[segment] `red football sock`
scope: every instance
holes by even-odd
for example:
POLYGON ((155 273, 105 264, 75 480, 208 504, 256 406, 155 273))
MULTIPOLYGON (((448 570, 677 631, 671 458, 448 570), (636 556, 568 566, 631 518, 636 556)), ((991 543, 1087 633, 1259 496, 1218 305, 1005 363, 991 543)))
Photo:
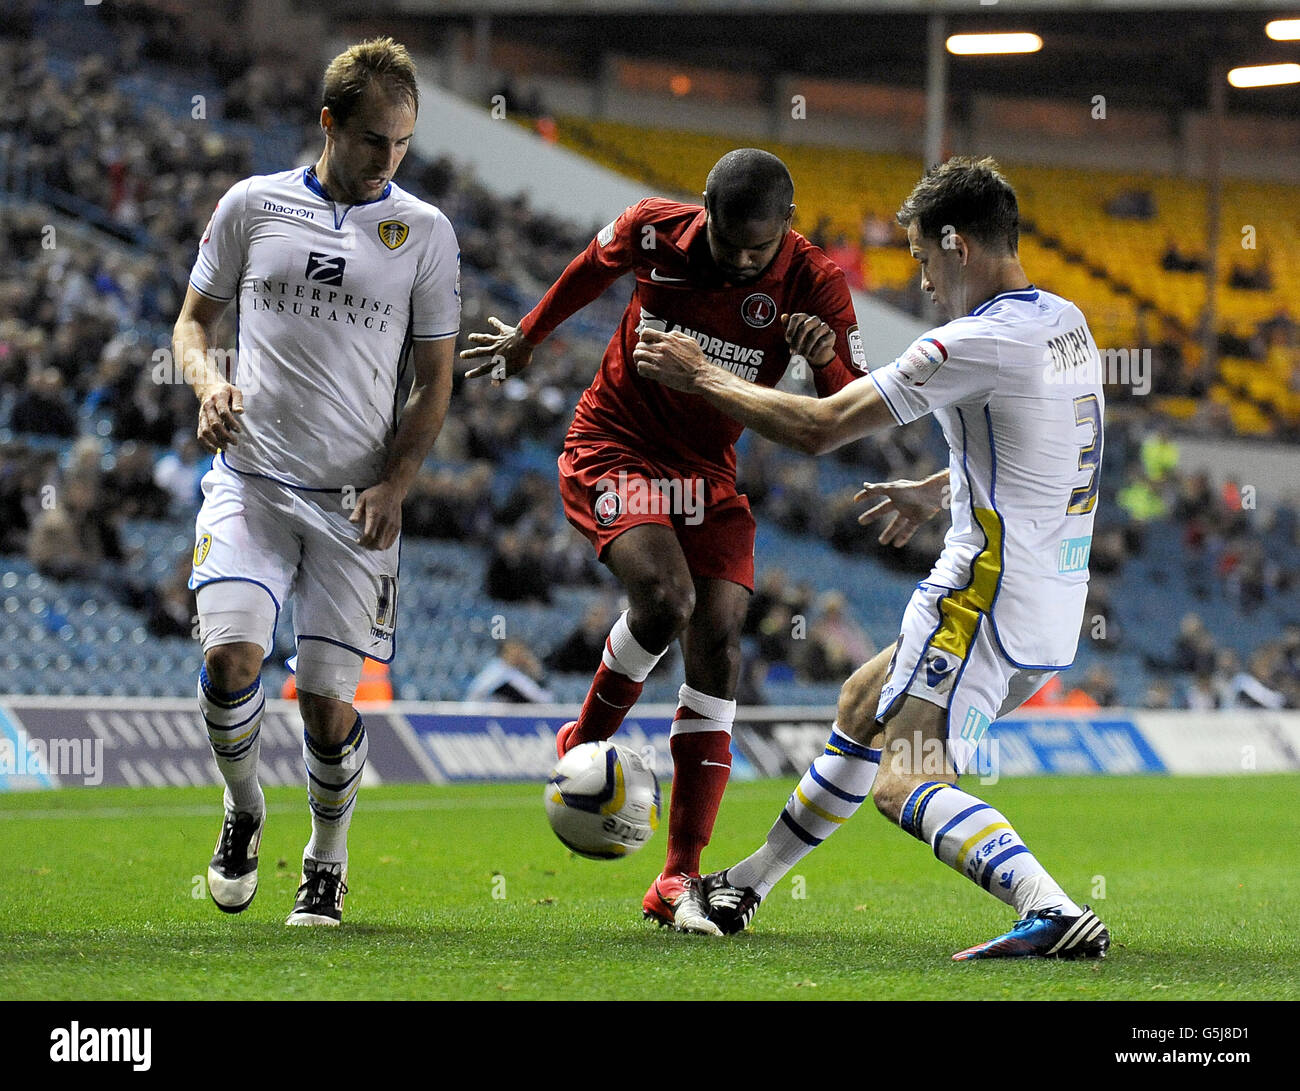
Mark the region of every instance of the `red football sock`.
MULTIPOLYGON (((730 735, 725 729, 673 734, 670 747, 674 763, 674 774, 670 801, 667 856, 664 873, 670 876, 679 874, 698 875, 701 855, 710 838, 729 776, 731 763, 730 735)), ((697 718, 698 714, 688 709, 678 708, 676 719, 697 718)))
POLYGON ((613 736, 642 692, 645 683, 635 681, 602 662, 586 697, 570 742, 570 746, 582 743, 606 740, 613 736))

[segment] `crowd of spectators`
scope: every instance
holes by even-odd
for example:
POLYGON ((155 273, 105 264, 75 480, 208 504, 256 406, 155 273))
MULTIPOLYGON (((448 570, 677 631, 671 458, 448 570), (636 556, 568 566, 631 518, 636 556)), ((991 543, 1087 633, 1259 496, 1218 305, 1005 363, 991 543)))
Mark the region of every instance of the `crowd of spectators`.
POLYGON ((811 682, 840 682, 872 657, 877 649, 869 634, 854 615, 844 595, 838 591, 818 592, 807 582, 792 583, 785 568, 773 564, 760 571, 743 632, 754 658, 765 667, 784 665, 792 668, 798 678, 811 682))
POLYGON ((1267 709, 1300 708, 1300 625, 1288 625, 1281 636, 1261 644, 1244 658, 1233 648, 1221 646, 1198 613, 1189 612, 1182 618, 1170 657, 1153 657, 1149 665, 1160 670, 1163 680, 1152 684, 1145 703, 1152 708, 1183 707, 1195 710, 1263 708, 1267 709), (1170 679, 1179 683, 1179 690, 1170 684, 1170 679))
MULTIPOLYGON (((247 149, 217 126, 173 120, 132 100, 109 76, 139 58, 174 60, 185 39, 155 5, 141 4, 139 33, 121 38, 124 56, 83 58, 68 81, 51 72, 44 45, 17 37, 0 38, 0 132, 4 187, 30 200, 0 208, 0 246, 12 259, 0 273, 0 425, 14 436, 0 448, 0 543, 49 578, 95 581, 106 594, 141 610, 156 635, 191 635, 192 597, 180 576, 188 556, 155 585, 134 583, 124 575, 131 559, 121 545, 127 519, 192 518, 208 459, 194 441, 194 395, 168 371, 152 366, 178 312, 198 238, 217 199, 232 182, 252 172, 247 149), (61 457, 49 444, 76 441, 61 457)), ((557 444, 571 405, 598 365, 603 341, 564 334, 540 351, 527 383, 456 383, 457 411, 448 418, 431 466, 416 481, 404 515, 409 534, 455 539, 491 552, 484 592, 504 601, 549 601, 554 584, 596 584, 601 576, 588 544, 557 517, 551 480, 528 473, 503 504, 492 503, 493 465, 529 437, 557 444)), ((512 322, 588 241, 589 231, 531 211, 524 200, 500 201, 447 161, 426 162, 410 155, 400 183, 443 207, 457 225, 465 257, 466 322, 481 325, 489 312, 512 322)), ((270 106, 267 70, 253 65, 226 87, 225 114, 260 120, 270 106)), ((301 164, 319 154, 319 129, 306 125, 301 164)), ((230 78, 231 57, 208 57, 230 78)), ((220 335, 229 345, 234 333, 229 319, 220 335)), ((302 102, 302 116, 313 117, 315 101, 302 102)))
MULTIPOLYGON (((0 273, 0 425, 13 435, 0 448, 0 550, 23 554, 49 578, 94 580, 145 614, 154 633, 187 635, 193 611, 183 558, 153 587, 130 582, 121 526, 128 519, 192 518, 208 459, 194 441, 194 395, 152 367, 180 305, 198 238, 216 200, 233 181, 251 172, 249 148, 215 124, 187 125, 133 100, 111 77, 132 56, 159 62, 187 58, 185 37, 154 4, 116 5, 116 17, 136 20, 136 32, 123 38, 126 58, 84 58, 68 82, 51 73, 43 45, 17 37, 0 38, 0 184, 54 203, 0 206, 0 247, 9 257, 0 273), (70 207, 99 230, 78 229, 70 207)), ((462 541, 488 557, 483 592, 500 602, 550 602, 555 585, 609 586, 587 543, 558 516, 553 473, 523 472, 506 498, 496 497, 496 467, 529 439, 554 451, 620 313, 627 289, 618 286, 540 347, 527 375, 498 386, 457 376, 453 406, 433 455, 412 488, 403 518, 408 534, 462 541)), ((1292 587, 1292 578, 1232 491, 1168 462, 1169 437, 1140 440, 1146 426, 1120 422, 1108 431, 1107 472, 1126 474, 1096 531, 1091 616, 1107 618, 1116 645, 1124 632, 1114 592, 1126 558, 1139 554, 1152 521, 1173 520, 1186 543, 1189 584, 1245 613, 1292 587)), ((489 313, 515 322, 588 242, 594 224, 566 224, 530 208, 525 198, 501 200, 449 160, 424 161, 410 154, 399 183, 440 206, 456 226, 464 260, 464 328, 484 329, 489 313)), ((764 572, 749 612, 742 694, 758 701, 767 668, 782 664, 811 682, 841 679, 876 649, 842 595, 820 594, 774 567, 764 572)), ((910 572, 925 572, 942 544, 942 519, 927 524, 904 550, 879 546, 848 492, 826 495, 814 465, 751 436, 741 462, 741 482, 760 520, 910 572)), ((1170 701, 1281 701, 1296 707, 1297 631, 1259 649, 1244 668, 1231 662, 1231 649, 1216 648, 1211 667, 1176 668, 1175 677, 1194 680, 1170 701)), ((227 79, 226 113, 261 123, 273 114, 314 115, 314 85, 269 80, 265 60, 233 50, 206 58, 227 79)), ((937 468, 933 439, 923 426, 852 444, 836 456, 868 480, 918 476, 937 468)), ((548 669, 585 671, 608 627, 611 604, 602 599, 573 631, 536 652, 548 669)), ((1294 350, 1295 324, 1282 314, 1267 329, 1269 349, 1279 360, 1294 350)), ((1298 521, 1293 504, 1275 505, 1273 532, 1294 547, 1298 521)), ((860 245, 879 245, 894 225, 864 221, 860 245)), ((313 123, 303 127, 301 164, 318 155, 320 135, 313 123)), ((1104 678, 1090 676, 1081 684, 1105 694, 1104 678)))
MULTIPOLYGON (((1183 469, 1179 445, 1169 434, 1156 430, 1134 444, 1134 454, 1125 460, 1127 478, 1117 493, 1113 514, 1106 522, 1123 528, 1125 551, 1138 555, 1145 549, 1147 527, 1156 523, 1172 524, 1177 529, 1185 578, 1197 598, 1221 598, 1247 617, 1273 598, 1296 589, 1296 570, 1286 562, 1300 550, 1300 492, 1273 498, 1267 511, 1259 511, 1254 487, 1226 477, 1217 487, 1206 468, 1183 469)), ((1118 428, 1108 435, 1108 443, 1120 444, 1128 431, 1118 428)))

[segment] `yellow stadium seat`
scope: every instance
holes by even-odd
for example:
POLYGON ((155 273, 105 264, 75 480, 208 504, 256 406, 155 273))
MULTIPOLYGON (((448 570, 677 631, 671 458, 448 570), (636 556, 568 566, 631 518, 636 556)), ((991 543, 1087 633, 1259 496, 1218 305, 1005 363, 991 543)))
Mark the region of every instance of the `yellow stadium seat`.
MULTIPOLYGON (((1171 241, 1187 254, 1202 254, 1207 200, 1202 180, 1004 163, 1018 191, 1024 219, 1109 275, 1099 278, 1030 231, 1022 232, 1022 256, 1036 284, 1074 299, 1089 318, 1100 347, 1138 346, 1140 331, 1150 340, 1161 328, 1160 314, 1148 314, 1140 327, 1136 300, 1122 286, 1154 302, 1159 311, 1191 330, 1199 323, 1205 304, 1205 275, 1198 272, 1165 272, 1161 261, 1171 241), (1151 221, 1115 220, 1104 212, 1105 203, 1118 192, 1143 186, 1153 194, 1157 213, 1151 221)), ((1300 187, 1231 180, 1225 183, 1221 209, 1218 328, 1249 339, 1258 323, 1300 296, 1300 268, 1281 259, 1300 248, 1300 187), (1227 281, 1234 262, 1251 267, 1268 254, 1275 287, 1268 293, 1229 288, 1227 281), (1252 237, 1258 251, 1243 247, 1252 237)), ((797 228, 807 233, 824 217, 830 237, 842 232, 857 240, 866 214, 892 219, 900 201, 922 172, 919 158, 836 147, 764 143, 767 148, 784 159, 796 180, 797 228)), ((560 118, 559 141, 625 174, 640 165, 647 180, 684 194, 695 194, 714 161, 744 139, 575 118, 560 118)), ((1221 372, 1228 385, 1216 385, 1210 397, 1230 406, 1234 423, 1249 435, 1270 431, 1272 422, 1254 405, 1232 392, 1267 373, 1256 361, 1224 361, 1221 372)), ((919 274, 905 247, 868 249, 869 284, 874 288, 903 289, 919 274)), ((1255 387, 1275 405, 1297 397, 1276 385, 1255 387)), ((1171 413, 1192 416, 1196 402, 1166 398, 1171 413)), ((1199 359, 1199 346, 1190 339, 1185 349, 1190 364, 1199 359)))

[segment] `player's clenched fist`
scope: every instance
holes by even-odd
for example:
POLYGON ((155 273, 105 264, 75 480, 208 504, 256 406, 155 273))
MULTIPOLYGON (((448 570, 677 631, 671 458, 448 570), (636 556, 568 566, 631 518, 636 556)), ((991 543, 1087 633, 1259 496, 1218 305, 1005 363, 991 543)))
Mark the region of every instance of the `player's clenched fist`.
POLYGON ((470 333, 467 339, 477 347, 463 350, 460 354, 462 359, 486 358, 484 362, 465 372, 465 378, 475 378, 487 373, 498 384, 523 370, 529 364, 535 346, 527 341, 519 329, 505 324, 494 316, 487 319, 494 328, 496 333, 470 333))
POLYGON ((828 364, 835 358, 836 340, 834 330, 825 322, 813 314, 797 313, 792 315, 781 315, 781 321, 786 327, 786 338, 792 356, 801 355, 812 367, 822 367, 828 364))
POLYGON ((653 379, 671 388, 687 392, 693 392, 696 377, 701 368, 709 365, 696 339, 678 331, 667 333, 647 328, 641 331, 639 341, 633 353, 633 360, 640 376, 653 379))
POLYGON ((237 436, 242 430, 237 417, 244 412, 242 391, 230 383, 220 383, 204 393, 201 399, 197 432, 198 441, 209 452, 215 454, 224 447, 238 445, 237 436))

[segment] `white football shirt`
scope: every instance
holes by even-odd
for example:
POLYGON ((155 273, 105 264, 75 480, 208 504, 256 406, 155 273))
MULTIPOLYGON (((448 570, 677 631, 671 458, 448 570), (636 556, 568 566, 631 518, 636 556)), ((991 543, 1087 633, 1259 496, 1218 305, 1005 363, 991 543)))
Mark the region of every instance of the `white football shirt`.
POLYGON ((378 481, 410 380, 402 374, 409 340, 436 340, 456 336, 459 328, 459 247, 451 224, 440 211, 389 182, 381 198, 348 206, 330 200, 311 168, 240 180, 222 197, 204 235, 190 279, 200 293, 219 300, 235 300, 237 307, 236 384, 245 396, 239 441, 219 456, 235 471, 262 475, 300 488, 337 490, 350 486, 359 492, 378 481))
POLYGON ((951 527, 928 582, 951 589, 943 613, 961 629, 970 628, 979 612, 989 616, 998 646, 1012 663, 1021 667, 1061 667, 1071 664, 1077 648, 1087 590, 1088 566, 1101 463, 1104 402, 1100 355, 1082 312, 1066 299, 1032 287, 995 296, 966 316, 926 333, 895 361, 870 374, 900 425, 933 412, 950 447, 951 527))

